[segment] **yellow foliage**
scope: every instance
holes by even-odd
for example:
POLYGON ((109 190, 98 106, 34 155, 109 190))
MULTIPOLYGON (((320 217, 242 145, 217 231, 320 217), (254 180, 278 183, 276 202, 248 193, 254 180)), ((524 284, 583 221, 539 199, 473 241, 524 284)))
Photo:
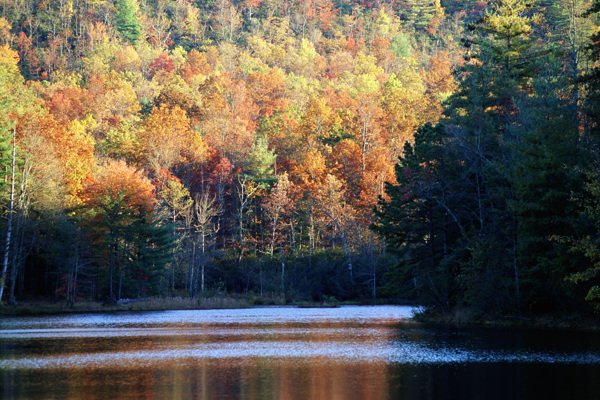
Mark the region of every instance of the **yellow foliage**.
POLYGON ((135 71, 139 71, 141 65, 141 61, 140 57, 138 53, 134 47, 130 45, 127 45, 115 53, 114 58, 113 67, 115 70, 123 72, 128 71, 132 72, 135 71))
POLYGON ((139 141, 135 132, 127 126, 125 126, 119 129, 112 129, 107 132, 106 139, 102 142, 101 147, 105 155, 111 157, 118 159, 123 159, 129 162, 135 162, 139 159, 140 151, 139 141))
POLYGON ((0 46, 0 80, 3 84, 10 83, 22 83, 23 79, 18 68, 19 56, 17 52, 10 49, 9 45, 0 46))
POLYGON ((186 58, 187 52, 184 48, 180 46, 176 46, 170 53, 169 58, 173 62, 175 69, 179 69, 184 63, 186 58))
POLYGON ((381 37, 389 37, 391 20, 387 13, 386 13, 384 8, 381 8, 378 16, 375 22, 376 30, 377 35, 381 37))
POLYGON ((137 114, 140 109, 139 101, 135 91, 131 83, 124 78, 124 76, 112 70, 107 77, 107 84, 111 89, 105 95, 105 102, 109 115, 116 116, 126 119, 137 119, 137 114))
POLYGON ((147 119, 143 121, 139 128, 138 137, 144 159, 150 168, 156 169, 165 168, 169 168, 176 163, 182 160, 182 153, 191 148, 193 142, 198 140, 194 138, 195 133, 190 127, 190 122, 184 111, 177 106, 170 109, 164 106, 155 108, 147 119))
POLYGON ((66 190, 67 204, 72 206, 80 202, 79 194, 83 188, 85 181, 91 177, 95 165, 94 158, 95 141, 86 129, 86 126, 90 126, 93 120, 87 119, 82 122, 75 120, 69 125, 64 136, 56 138, 63 166, 64 178, 66 185, 66 190))
POLYGON ((0 40, 4 45, 8 45, 10 43, 11 39, 11 35, 10 30, 11 32, 12 27, 8 20, 4 17, 0 17, 0 40))
POLYGON ((244 76, 247 76, 253 73, 258 72, 267 72, 270 68, 264 64, 260 59, 252 56, 246 51, 242 51, 239 55, 239 66, 241 71, 244 76))

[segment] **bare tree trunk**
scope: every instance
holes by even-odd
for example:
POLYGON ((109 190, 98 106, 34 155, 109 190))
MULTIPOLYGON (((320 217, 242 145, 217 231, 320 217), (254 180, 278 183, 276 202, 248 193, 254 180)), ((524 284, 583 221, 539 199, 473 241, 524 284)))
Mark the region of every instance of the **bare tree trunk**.
POLYGON ((73 308, 76 294, 76 293, 79 266, 79 247, 78 249, 79 241, 79 230, 77 233, 77 242, 75 248, 75 258, 73 274, 72 279, 72 285, 71 290, 69 295, 70 299, 70 306, 73 308))
MULTIPOLYGON (((176 251, 175 246, 172 250, 172 258, 171 279, 171 296, 175 298, 175 273, 176 255, 176 251)), ((176 210, 174 205, 173 210, 173 237, 176 238, 176 210)))
POLYGON ((189 292, 191 298, 194 298, 196 293, 195 294, 196 289, 195 284, 195 270, 196 264, 195 266, 196 254, 196 242, 194 237, 192 235, 192 249, 190 261, 190 274, 189 279, 190 283, 189 292))
POLYGON ((238 264, 242 264, 241 263, 243 256, 245 242, 244 239, 244 233, 243 222, 244 210, 254 194, 258 190, 258 186, 252 186, 248 181, 246 177, 242 178, 238 175, 238 179, 239 187, 238 191, 239 207, 239 244, 240 248, 239 251, 238 264))
POLYGON ((194 297, 194 270, 195 266, 194 264, 195 250, 195 246, 192 240, 192 249, 189 253, 189 258, 188 262, 189 266, 189 271, 187 277, 187 283, 188 281, 187 289, 189 297, 192 298, 194 297))
POLYGON ((347 248, 346 240, 336 219, 333 218, 328 212, 323 209, 320 210, 327 215, 334 222, 336 226, 340 236, 343 243, 344 248, 348 263, 348 267, 350 274, 351 282, 353 282, 353 270, 351 258, 347 248))
POLYGON ((121 299, 122 287, 123 269, 121 265, 121 268, 119 268, 119 281, 118 292, 118 296, 117 300, 119 300, 121 299))
POLYGON ((13 247, 12 262, 10 278, 9 300, 9 304, 16 304, 15 290, 18 274, 22 260, 19 256, 25 253, 23 249, 25 237, 24 239, 23 215, 19 215, 23 211, 19 210, 17 213, 17 223, 15 227, 15 240, 13 240, 13 247))
POLYGON ((280 247, 281 267, 281 291, 282 295, 285 295, 285 266, 283 248, 282 243, 280 243, 280 247))
POLYGON ((201 268, 201 296, 204 297, 205 289, 205 266, 203 262, 202 261, 201 268))
POLYGON ((16 125, 13 128, 13 145, 12 149, 11 172, 11 183, 9 207, 9 211, 7 231, 5 243, 5 251, 2 271, 2 275, 0 279, 0 301, 2 300, 7 274, 9 259, 9 255, 11 243, 11 237, 13 224, 14 202, 15 167, 16 153, 16 125))
POLYGON ((309 238, 309 270, 312 270, 312 254, 314 239, 314 212, 312 204, 311 206, 310 217, 309 238))
POLYGON ((259 264, 259 272, 260 290, 260 296, 263 297, 263 281, 262 268, 262 264, 263 263, 259 264))
POLYGON ((519 312, 519 316, 521 313, 521 296, 519 284, 518 261, 518 238, 517 233, 518 223, 516 214, 513 212, 514 225, 513 227, 514 231, 513 236, 513 263, 515 286, 515 294, 519 312))
POLYGON ((114 301, 113 282, 113 273, 115 261, 115 244, 111 244, 110 259, 110 269, 109 273, 110 287, 110 302, 114 301))

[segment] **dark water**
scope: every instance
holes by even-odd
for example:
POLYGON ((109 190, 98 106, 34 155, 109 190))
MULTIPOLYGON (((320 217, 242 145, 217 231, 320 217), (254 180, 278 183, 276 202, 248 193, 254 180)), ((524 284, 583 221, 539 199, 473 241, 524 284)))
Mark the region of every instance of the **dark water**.
POLYGON ((31 399, 342 399, 600 399, 600 334, 563 331, 501 329, 451 329, 427 326, 411 322, 412 308, 382 305, 378 307, 345 307, 333 309, 263 308, 243 310, 181 311, 13 318, 0 319, 0 398, 31 399))

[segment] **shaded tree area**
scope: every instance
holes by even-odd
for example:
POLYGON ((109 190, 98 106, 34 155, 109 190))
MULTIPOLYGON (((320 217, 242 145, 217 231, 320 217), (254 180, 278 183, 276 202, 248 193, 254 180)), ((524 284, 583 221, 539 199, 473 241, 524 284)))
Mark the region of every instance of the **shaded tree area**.
MULTIPOLYGON (((596 68, 578 58, 578 73, 573 74, 573 61, 581 49, 573 45, 561 47, 553 40, 543 40, 547 22, 538 8, 523 0, 496 1, 470 29, 464 43, 467 49, 465 65, 458 69, 458 88, 447 102, 443 124, 422 126, 415 135, 414 144, 408 143, 396 169, 397 184, 387 184, 388 200, 382 198, 375 210, 379 221, 372 228, 387 238, 389 247, 401 258, 398 266, 390 271, 390 290, 409 290, 423 303, 447 312, 464 308, 477 317, 544 314, 571 315, 590 312, 596 306, 596 284, 594 239, 597 171, 595 136, 597 119, 593 113, 598 87, 592 85, 596 68)), ((589 23, 596 9, 592 8, 588 14, 571 14, 579 26, 571 25, 571 38, 589 23)), ((593 61, 595 44, 590 44, 588 55, 593 61)))

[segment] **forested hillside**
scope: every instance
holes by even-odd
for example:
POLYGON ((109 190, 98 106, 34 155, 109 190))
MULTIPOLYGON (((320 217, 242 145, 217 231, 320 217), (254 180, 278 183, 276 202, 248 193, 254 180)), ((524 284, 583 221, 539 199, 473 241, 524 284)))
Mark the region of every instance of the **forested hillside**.
POLYGON ((597 284, 599 205, 597 118, 598 110, 598 62, 596 2, 579 0, 479 1, 179 0, 0 0, 0 77, 2 244, 2 301, 47 297, 66 301, 173 296, 197 297, 225 293, 283 294, 289 300, 351 299, 381 297, 410 299, 446 310, 464 306, 486 315, 540 312, 589 312, 600 294, 597 284))

